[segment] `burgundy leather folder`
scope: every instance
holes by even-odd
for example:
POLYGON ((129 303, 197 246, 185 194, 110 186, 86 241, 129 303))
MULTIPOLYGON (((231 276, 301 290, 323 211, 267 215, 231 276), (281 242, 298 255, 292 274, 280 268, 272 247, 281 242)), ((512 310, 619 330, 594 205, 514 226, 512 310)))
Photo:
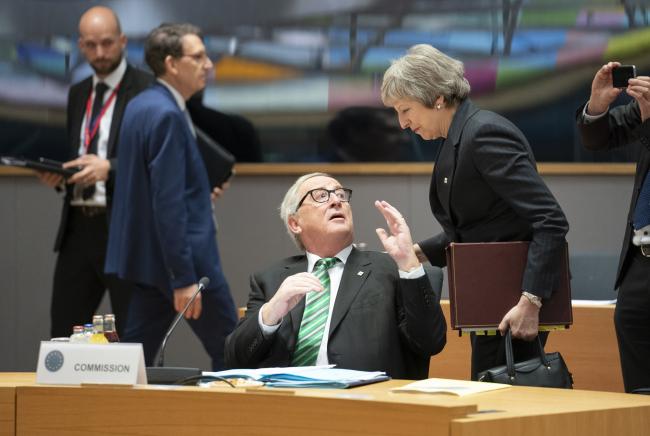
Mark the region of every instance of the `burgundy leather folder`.
MULTIPOLYGON (((522 291, 521 286, 528 253, 528 242, 493 242, 491 243, 451 243, 446 250, 448 274, 451 323, 452 329, 496 329, 505 314, 518 303, 522 291)), ((543 301, 543 305, 540 311, 540 326, 569 326, 572 322, 572 315, 570 281, 568 261, 568 248, 564 248, 561 261, 561 279, 551 298, 543 301)))

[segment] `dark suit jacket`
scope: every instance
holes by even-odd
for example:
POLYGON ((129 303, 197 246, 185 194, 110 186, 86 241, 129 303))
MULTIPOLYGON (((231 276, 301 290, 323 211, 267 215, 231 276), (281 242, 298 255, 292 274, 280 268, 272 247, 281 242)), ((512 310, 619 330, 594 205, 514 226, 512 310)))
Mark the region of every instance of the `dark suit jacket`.
MULTIPOLYGON (((144 89, 152 82, 153 78, 150 74, 127 65, 126 70, 116 97, 108 142, 107 157, 111 163, 111 168, 106 185, 107 208, 110 206, 115 174, 117 167, 118 138, 125 107, 128 101, 144 89)), ((69 159, 77 158, 80 144, 80 135, 82 123, 86 107, 86 102, 92 90, 92 76, 72 86, 69 91, 67 109, 67 132, 69 146, 69 159)), ((55 244, 55 251, 59 250, 64 240, 68 224, 68 214, 73 192, 72 185, 66 185, 66 196, 63 206, 59 228, 55 244)))
POLYGON ((130 101, 126 109, 120 136, 120 168, 117 172, 106 260, 106 273, 116 274, 120 278, 169 292, 175 289, 197 283, 200 277, 207 276, 211 281, 210 288, 228 289, 221 273, 207 172, 186 119, 169 90, 160 83, 156 83, 130 101))
POLYGON ((582 116, 584 105, 578 109, 576 115, 578 127, 584 147, 591 150, 607 150, 623 146, 629 146, 641 142, 640 152, 637 162, 634 188, 630 204, 621 254, 615 284, 615 288, 619 287, 626 269, 632 257, 631 244, 633 229, 632 225, 635 207, 644 178, 650 169, 650 121, 642 123, 639 108, 635 100, 628 104, 611 109, 608 114, 589 124, 584 124, 582 116))
POLYGON ((511 122, 495 113, 478 109, 468 98, 459 106, 452 121, 447 137, 442 146, 434 168, 430 190, 430 207, 443 229, 442 233, 420 243, 421 248, 432 264, 442 266, 446 264, 444 249, 451 242, 491 242, 524 240, 531 241, 521 289, 547 299, 559 283, 559 256, 564 247, 568 224, 562 210, 538 173, 532 151, 525 137, 511 122))
MULTIPOLYGON (((328 361, 342 368, 374 371, 385 371, 394 378, 420 379, 427 377, 429 358, 442 350, 446 342, 446 323, 436 297, 426 276, 410 280, 400 279, 396 264, 387 254, 359 251, 353 249, 346 263, 331 317, 328 341, 328 361)), ((290 367, 304 308, 304 299, 283 319, 280 328, 270 337, 265 339, 258 322, 258 312, 262 305, 271 299, 285 278, 307 270, 307 258, 303 255, 288 258, 268 269, 251 277, 251 288, 246 315, 226 341, 225 358, 227 367, 290 367)))

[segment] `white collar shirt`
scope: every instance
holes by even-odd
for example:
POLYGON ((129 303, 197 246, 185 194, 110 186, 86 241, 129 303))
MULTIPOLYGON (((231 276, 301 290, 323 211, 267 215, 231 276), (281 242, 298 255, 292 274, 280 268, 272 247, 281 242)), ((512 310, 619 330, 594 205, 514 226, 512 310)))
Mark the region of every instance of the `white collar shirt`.
MULTIPOLYGON (((107 159, 108 151, 108 144, 116 100, 114 97, 106 109, 101 119, 97 133, 98 137, 97 142, 97 156, 103 159, 107 159)), ((103 103, 105 104, 122 80, 127 67, 126 59, 122 58, 118 67, 104 78, 100 79, 95 73, 92 77, 92 83, 91 108, 95 98, 95 87, 100 81, 106 84, 108 88, 104 94, 104 99, 103 103)), ((94 195, 86 201, 79 197, 75 197, 71 202, 72 205, 85 206, 106 206, 106 188, 104 180, 96 183, 94 195)), ((85 140, 87 116, 86 110, 82 121, 80 135, 80 145, 78 151, 78 155, 80 156, 86 153, 85 140)))

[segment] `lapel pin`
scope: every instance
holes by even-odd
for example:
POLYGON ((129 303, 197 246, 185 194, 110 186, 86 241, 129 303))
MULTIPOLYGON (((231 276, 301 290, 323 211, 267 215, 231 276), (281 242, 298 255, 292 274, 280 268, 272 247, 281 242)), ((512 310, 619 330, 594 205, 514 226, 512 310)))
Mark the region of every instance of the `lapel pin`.
POLYGON ((448 183, 448 179, 449 178, 445 177, 444 176, 443 183, 447 184, 448 183))
POLYGON ((360 277, 365 273, 362 271, 360 271, 356 274, 360 277))

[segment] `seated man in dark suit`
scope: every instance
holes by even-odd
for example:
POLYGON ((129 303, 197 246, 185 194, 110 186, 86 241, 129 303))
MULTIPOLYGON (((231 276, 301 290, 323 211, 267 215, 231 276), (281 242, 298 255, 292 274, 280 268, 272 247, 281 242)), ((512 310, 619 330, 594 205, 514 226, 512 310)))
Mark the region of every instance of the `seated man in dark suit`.
POLYGON ((360 251, 353 247, 353 222, 350 204, 351 190, 342 187, 337 180, 322 172, 301 176, 288 191, 281 205, 281 216, 291 237, 305 254, 288 258, 251 277, 251 289, 246 314, 225 343, 226 367, 271 367, 334 364, 342 368, 386 372, 393 378, 421 379, 427 377, 430 356, 441 352, 446 342, 446 322, 433 289, 413 250, 410 231, 402 215, 388 203, 376 201, 375 205, 386 220, 389 230, 376 229, 387 253, 360 251))

